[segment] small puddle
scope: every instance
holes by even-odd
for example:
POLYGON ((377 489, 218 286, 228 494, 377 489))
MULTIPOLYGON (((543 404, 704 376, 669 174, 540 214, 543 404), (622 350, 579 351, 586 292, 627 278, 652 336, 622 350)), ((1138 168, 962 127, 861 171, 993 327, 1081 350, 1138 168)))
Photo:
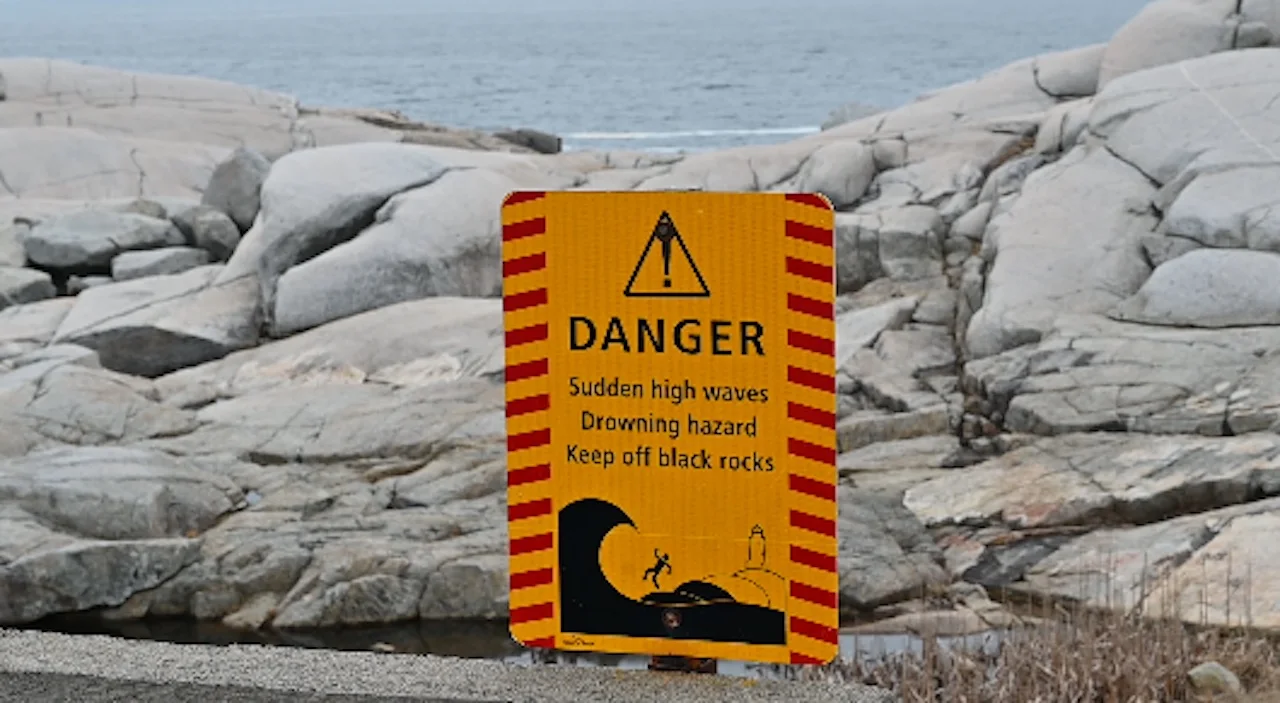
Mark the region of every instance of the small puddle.
MULTIPOLYGON (((454 657, 497 660, 524 666, 553 663, 569 666, 598 667, 632 670, 645 670, 650 662, 647 656, 536 650, 525 649, 512 640, 503 621, 437 621, 381 627, 247 632, 227 628, 220 624, 182 619, 152 619, 137 621, 107 621, 90 615, 54 616, 22 628, 67 634, 98 634, 130 639, 211 645, 254 644, 354 651, 391 651, 404 654, 429 654, 454 657)), ((911 634, 854 634, 843 631, 840 636, 840 659, 845 662, 868 662, 897 655, 922 654, 925 640, 911 634)), ((787 678, 792 667, 735 661, 718 661, 718 672, 725 676, 767 679, 787 678)), ((973 635, 936 638, 940 645, 975 652, 993 652, 998 648, 1001 632, 990 631, 973 635)))

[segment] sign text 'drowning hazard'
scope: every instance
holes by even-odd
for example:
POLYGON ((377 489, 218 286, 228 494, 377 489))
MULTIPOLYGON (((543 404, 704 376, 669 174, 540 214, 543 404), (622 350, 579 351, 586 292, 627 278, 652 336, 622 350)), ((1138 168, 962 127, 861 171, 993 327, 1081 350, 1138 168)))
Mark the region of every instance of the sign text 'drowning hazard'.
POLYGON ((800 194, 519 192, 507 197, 502 211, 506 361, 512 634, 527 646, 622 653, 663 654, 786 663, 827 663, 837 654, 838 601, 836 522, 833 213, 823 197, 800 194))

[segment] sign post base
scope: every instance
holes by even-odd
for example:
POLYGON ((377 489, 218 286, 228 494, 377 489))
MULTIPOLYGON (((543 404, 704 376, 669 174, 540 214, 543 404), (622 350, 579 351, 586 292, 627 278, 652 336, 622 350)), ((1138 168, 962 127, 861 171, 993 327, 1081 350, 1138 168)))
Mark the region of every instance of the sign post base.
POLYGON ((649 671, 660 671, 707 674, 717 674, 717 659, 677 656, 652 656, 648 667, 649 671))

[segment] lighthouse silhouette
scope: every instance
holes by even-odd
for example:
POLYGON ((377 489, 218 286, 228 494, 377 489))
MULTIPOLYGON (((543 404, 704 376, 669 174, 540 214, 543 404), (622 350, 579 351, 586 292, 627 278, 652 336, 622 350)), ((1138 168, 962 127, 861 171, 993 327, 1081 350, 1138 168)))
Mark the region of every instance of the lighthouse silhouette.
POLYGON ((752 529, 748 544, 748 551, 747 568, 764 568, 766 557, 766 542, 764 532, 761 526, 757 524, 752 529))

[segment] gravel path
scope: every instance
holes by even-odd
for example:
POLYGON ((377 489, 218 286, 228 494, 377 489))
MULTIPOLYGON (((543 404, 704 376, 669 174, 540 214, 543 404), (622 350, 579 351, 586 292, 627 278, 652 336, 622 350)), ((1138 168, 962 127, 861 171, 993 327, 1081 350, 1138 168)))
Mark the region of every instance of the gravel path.
POLYGON ((137 701, 239 701, 269 703, 299 701, 367 703, 398 700, 425 703, 560 702, 695 703, 768 701, 866 703, 889 703, 895 699, 885 690, 848 684, 766 681, 710 676, 543 665, 526 667, 485 660, 243 645, 208 646, 0 629, 0 700, 137 701), (311 699, 280 693, 289 691, 312 694, 311 699), (11 672, 46 676, 10 676, 11 672))
POLYGON ((0 702, 79 703, 264 703, 480 703, 476 700, 375 696, 348 694, 316 694, 240 687, 174 683, 156 683, 63 674, 37 673, 3 673, 0 677, 0 702))

